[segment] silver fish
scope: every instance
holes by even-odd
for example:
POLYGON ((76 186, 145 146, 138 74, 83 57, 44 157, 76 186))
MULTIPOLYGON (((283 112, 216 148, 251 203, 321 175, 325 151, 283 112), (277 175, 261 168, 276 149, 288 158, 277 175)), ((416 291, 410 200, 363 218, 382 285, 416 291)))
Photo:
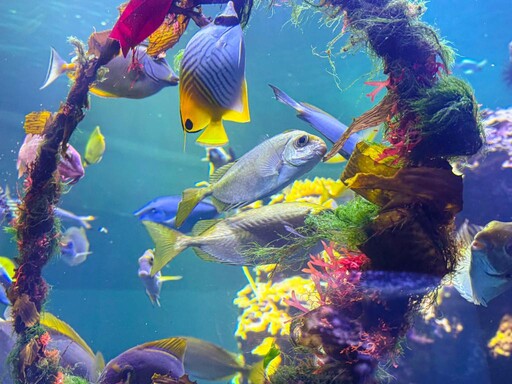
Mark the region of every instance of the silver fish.
POLYGON ((454 65, 454 69, 458 70, 462 72, 467 75, 470 75, 480 71, 485 67, 488 62, 487 58, 479 62, 476 61, 471 59, 464 59, 454 65))
POLYGON ((154 254, 152 250, 148 248, 144 253, 138 260, 139 265, 138 274, 139 279, 141 280, 146 290, 146 292, 152 304, 160 307, 160 303, 159 301, 161 289, 163 282, 170 281, 180 280, 183 276, 162 276, 160 272, 156 273, 153 277, 150 273, 154 258, 154 254))
POLYGON ((229 142, 222 123, 222 119, 240 122, 246 122, 250 120, 248 104, 247 89, 245 78, 245 50, 242 29, 232 1, 229 1, 223 13, 216 17, 214 21, 207 25, 194 35, 185 48, 180 70, 180 111, 183 128, 185 132, 197 132, 206 129, 196 141, 202 145, 213 146, 221 146, 229 142))
POLYGON ((219 212, 247 205, 255 201, 271 195, 279 191, 301 176, 313 169, 320 161, 326 152, 327 147, 322 139, 303 131, 293 130, 275 136, 258 145, 235 162, 222 167, 210 177, 210 185, 205 188, 193 188, 185 190, 176 215, 176 224, 178 228, 197 204, 207 196, 211 196, 212 202, 219 212))
POLYGON ((465 299, 475 304, 486 306, 491 300, 512 288, 512 222, 491 221, 484 228, 476 226, 469 226, 466 221, 459 231, 459 237, 464 244, 465 257, 453 277, 454 286, 465 299))
MULTIPOLYGON (((269 264, 278 260, 263 260, 247 254, 255 246, 262 246, 283 247, 287 245, 291 245, 296 238, 293 234, 293 230, 304 226, 304 220, 310 214, 316 214, 328 208, 319 205, 301 202, 293 202, 264 206, 260 208, 244 211, 225 219, 200 221, 193 229, 192 236, 188 236, 164 226, 153 222, 142 221, 155 243, 155 260, 150 274, 154 275, 180 253, 191 246, 197 256, 205 260, 234 265, 248 265, 269 264)), ((306 253, 309 249, 300 249, 298 253, 306 253)), ((290 257, 296 255, 291 253, 290 257)))

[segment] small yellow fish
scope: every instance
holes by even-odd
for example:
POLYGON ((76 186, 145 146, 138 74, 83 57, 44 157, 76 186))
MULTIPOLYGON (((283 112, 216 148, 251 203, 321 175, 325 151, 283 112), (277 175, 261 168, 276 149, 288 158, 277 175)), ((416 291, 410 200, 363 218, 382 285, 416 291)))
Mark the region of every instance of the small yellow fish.
POLYGON ((98 125, 95 129, 91 134, 86 145, 85 151, 84 162, 84 166, 95 164, 101 161, 101 160, 106 148, 105 138, 102 134, 98 125))

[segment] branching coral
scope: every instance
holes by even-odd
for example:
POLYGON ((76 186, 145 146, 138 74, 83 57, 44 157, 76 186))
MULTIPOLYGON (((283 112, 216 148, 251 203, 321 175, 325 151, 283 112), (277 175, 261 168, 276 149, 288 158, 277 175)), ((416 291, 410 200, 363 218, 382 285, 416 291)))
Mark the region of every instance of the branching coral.
POLYGON ((510 357, 512 352, 512 315, 504 315, 501 321, 498 329, 494 337, 489 341, 488 346, 491 354, 495 357, 501 356, 506 357, 510 357))

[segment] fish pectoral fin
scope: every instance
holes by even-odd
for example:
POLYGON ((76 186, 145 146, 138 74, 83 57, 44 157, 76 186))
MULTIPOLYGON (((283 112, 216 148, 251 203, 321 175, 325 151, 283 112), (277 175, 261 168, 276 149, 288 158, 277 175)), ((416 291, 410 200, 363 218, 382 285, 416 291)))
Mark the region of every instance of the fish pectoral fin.
POLYGON ((223 116, 224 120, 232 121, 241 123, 245 123, 250 121, 250 115, 248 101, 247 81, 244 79, 240 93, 240 97, 237 101, 233 108, 226 112, 223 116))
POLYGON ((225 131, 222 120, 213 121, 213 119, 196 141, 198 144, 211 147, 217 147, 226 145, 229 141, 228 137, 225 131))
POLYGON ((182 127, 185 132, 197 132, 203 129, 209 125, 211 121, 211 113, 201 104, 197 102, 195 98, 188 95, 181 91, 180 94, 180 112, 182 127))
POLYGON ((190 188, 184 190, 182 194, 182 198, 178 205, 175 221, 176 227, 179 228, 187 218, 193 210, 205 197, 209 195, 210 190, 207 188, 190 188))
POLYGON ((202 234, 222 220, 218 219, 212 219, 210 220, 202 220, 196 223, 192 229, 192 232, 191 232, 193 236, 198 236, 202 234))
POLYGON ((156 223, 149 221, 142 221, 155 244, 155 248, 153 264, 151 270, 151 276, 153 276, 187 247, 186 245, 177 245, 177 242, 182 239, 186 238, 186 236, 177 231, 156 223))
POLYGON ((146 343, 141 345, 140 348, 144 349, 149 348, 157 348, 166 351, 171 354, 177 358, 181 361, 183 361, 186 349, 187 344, 185 338, 181 337, 174 337, 172 338, 164 339, 146 343))
POLYGON ((261 154, 266 154, 260 158, 260 164, 256 171, 260 176, 265 177, 279 177, 279 172, 283 165, 283 161, 280 154, 274 146, 271 141, 272 140, 267 140, 260 145, 262 148, 261 154))
POLYGON ((231 162, 221 167, 214 171, 212 175, 210 175, 209 182, 210 184, 214 184, 218 182, 227 172, 235 163, 236 162, 231 162))
POLYGON ((173 281, 181 280, 182 278, 182 276, 161 276, 159 280, 162 282, 173 281))

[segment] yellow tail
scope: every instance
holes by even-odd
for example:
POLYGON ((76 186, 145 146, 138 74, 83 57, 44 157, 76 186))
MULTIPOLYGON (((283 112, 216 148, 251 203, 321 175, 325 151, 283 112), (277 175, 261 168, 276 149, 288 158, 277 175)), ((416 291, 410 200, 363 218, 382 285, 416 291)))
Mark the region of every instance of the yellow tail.
POLYGON ((183 245, 181 240, 187 237, 181 233, 159 224, 149 221, 143 221, 143 223, 155 244, 155 248, 153 264, 151 270, 151 276, 153 276, 187 247, 188 246, 183 245))
POLYGON ((198 144, 211 147, 217 147, 226 145, 229 141, 228 137, 226 133, 223 125, 222 120, 214 121, 212 120, 210 123, 196 141, 198 144))

